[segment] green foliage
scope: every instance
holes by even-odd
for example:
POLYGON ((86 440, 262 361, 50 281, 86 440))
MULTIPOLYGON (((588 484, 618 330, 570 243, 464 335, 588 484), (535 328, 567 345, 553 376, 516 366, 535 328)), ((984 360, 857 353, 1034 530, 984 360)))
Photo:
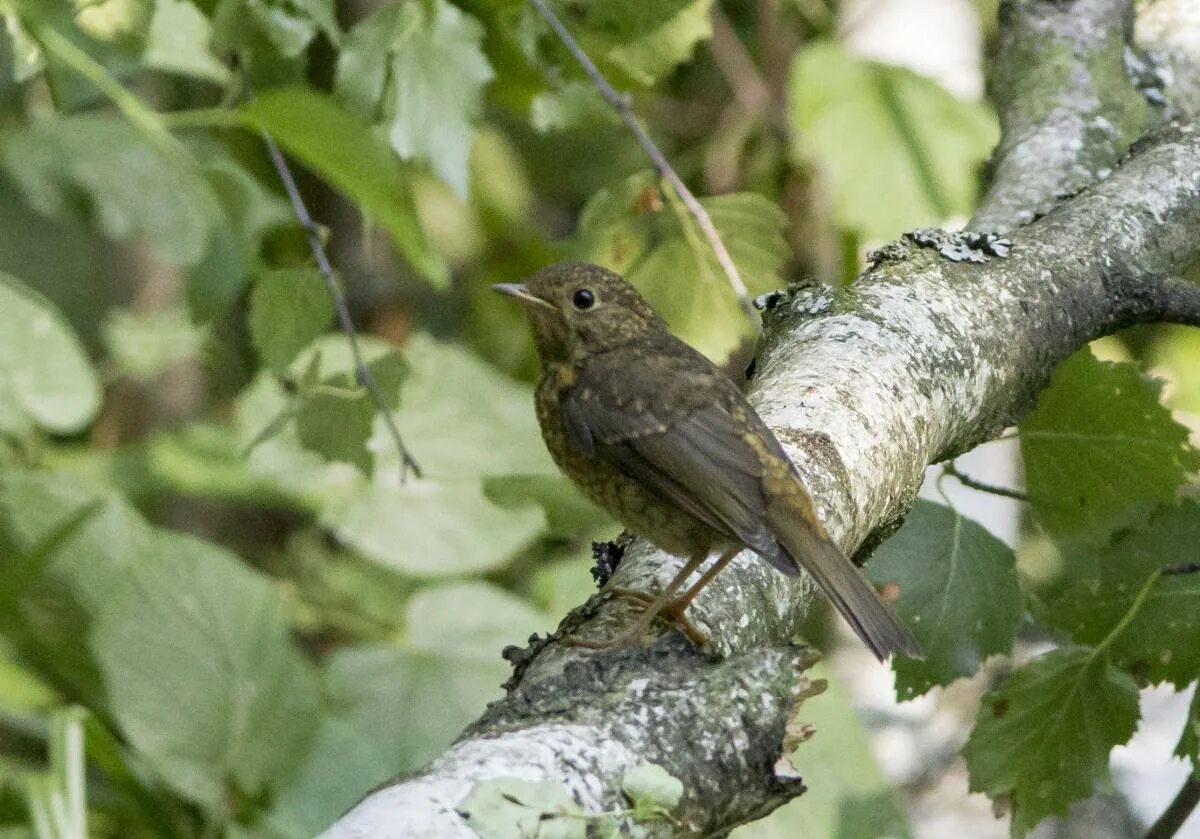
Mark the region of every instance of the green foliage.
MULTIPOLYGON (((652 173, 641 173, 591 197, 580 218, 579 256, 625 274, 665 318, 671 329, 719 363, 750 333, 716 258, 692 218, 665 185, 661 190, 652 173)), ((756 194, 738 193, 702 200, 751 294, 758 294, 780 286, 778 272, 787 258, 788 248, 782 234, 785 218, 777 206, 756 194)))
POLYGON ((1138 714, 1137 686, 1131 676, 1115 668, 1100 651, 1083 647, 1066 647, 1047 653, 1017 672, 1000 690, 984 698, 974 730, 963 751, 971 776, 971 789, 993 796, 1010 795, 1013 803, 1012 835, 1022 836, 1047 816, 1065 814, 1071 801, 1090 795, 1096 785, 1108 778, 1108 756, 1111 748, 1127 741, 1136 729, 1138 714))
POLYGON ((99 410, 100 392, 94 371, 70 326, 47 300, 11 276, 0 273, 0 432, 20 433, 30 422, 54 433, 73 433, 85 428, 99 410))
POLYGON ((1020 424, 1020 436, 1031 503, 1040 523, 1056 537, 1086 540, 1095 545, 1117 528, 1142 523, 1155 505, 1172 502, 1190 472, 1200 469, 1200 453, 1188 446, 1188 430, 1173 420, 1169 411, 1159 404, 1161 384, 1142 377, 1135 365, 1101 362, 1085 349, 1059 366, 1035 408, 1020 424))
POLYGON ((622 777, 621 788, 633 806, 635 820, 644 821, 659 816, 669 814, 678 804, 684 793, 683 783, 657 764, 643 764, 627 771, 622 777))
MULTIPOLYGON (((700 229, 541 18, 523 1, 402 0, 363 12, 322 0, 112 0, 73 6, 0 3, 0 763, 0 832, 83 801, 95 836, 287 838, 316 835, 373 786, 426 764, 502 691, 502 645, 523 643, 593 591, 585 545, 616 531, 552 466, 533 418, 529 337, 520 317, 487 290, 564 255, 601 262, 630 276, 677 332, 722 363, 752 334, 700 229), (325 243, 347 297, 368 368, 424 477, 402 480, 397 447, 354 369, 345 337, 330 335, 333 307, 308 247, 310 234, 325 243), (262 143, 265 131, 295 160, 298 186, 316 221, 304 228, 262 143), (64 764, 61 733, 72 725, 86 741, 64 764), (28 756, 50 753, 53 781, 28 756)), ((1091 789, 1136 720, 1136 683, 1189 684, 1200 672, 1196 574, 1163 574, 1164 567, 1192 561, 1200 514, 1183 497, 1200 458, 1135 366, 1101 363, 1084 353, 1063 366, 1020 431, 1033 513, 1055 543, 1047 574, 1019 578, 1010 551, 955 511, 922 502, 868 566, 926 647, 927 660, 897 662, 897 693, 906 698, 974 673, 983 659, 1007 651, 1023 609, 1076 644, 1033 660, 986 702, 968 749, 974 787, 1015 798, 1017 833, 1091 789)), ((555 0, 554 6, 702 200, 753 295, 820 271, 827 254, 969 212, 995 119, 908 70, 855 59, 786 4, 725 5, 734 33, 769 83, 762 112, 732 104, 728 62, 699 46, 711 36, 711 0, 555 0), (778 95, 775 65, 792 68, 787 97, 778 95)), ((908 828, 847 699, 833 696, 803 706, 817 735, 795 754, 813 789, 744 835, 907 836, 908 828)), ((562 787, 504 781, 478 785, 460 805, 482 835, 509 836, 534 823, 542 837, 654 832, 680 800, 680 782, 649 765, 618 779, 630 809, 582 815, 562 787)), ((1194 403, 1193 341, 1150 337, 1148 354, 1173 381, 1174 408, 1194 403)), ((1196 761, 1198 699, 1178 749, 1196 761)))
POLYGON ((482 89, 495 74, 480 48, 484 30, 476 20, 443 0, 427 4, 410 3, 382 7, 354 29, 339 59, 338 93, 362 116, 384 122, 392 148, 403 158, 428 160, 434 171, 464 199, 467 194, 468 159, 482 102, 482 89))
POLYGON ((132 125, 116 118, 93 113, 44 120, 23 132, 9 135, 0 149, 0 162, 34 208, 49 217, 62 218, 76 214, 81 205, 107 235, 119 241, 143 237, 159 257, 172 264, 195 265, 205 255, 218 209, 211 189, 195 168, 183 164, 166 148, 153 142, 132 125))
POLYGON ((273 372, 284 373, 296 356, 328 328, 333 318, 333 306, 323 279, 317 271, 310 269, 277 269, 264 272, 257 278, 251 300, 249 323, 252 340, 264 365, 273 372))
POLYGON ((521 839, 528 836, 549 837, 556 839, 583 839, 586 835, 586 822, 579 817, 581 810, 561 784, 553 781, 529 781, 517 778, 497 778, 476 783, 457 808, 470 826, 483 839, 521 839))
POLYGON ((968 215, 976 198, 975 169, 984 161, 998 137, 995 119, 984 107, 955 98, 932 80, 905 69, 854 58, 835 42, 817 41, 803 47, 794 58, 789 83, 789 119, 794 130, 793 153, 796 160, 814 163, 831 184, 837 222, 870 242, 895 238, 906 229, 944 222, 948 217, 968 215))
POLYGON ((899 598, 893 605, 898 615, 911 627, 925 654, 924 661, 899 656, 894 663, 897 698, 905 700, 925 693, 936 685, 947 685, 956 679, 973 675, 987 656, 1009 652, 1022 609, 1013 552, 979 525, 960 516, 954 509, 918 500, 902 529, 878 550, 867 569, 876 586, 898 586, 899 598))
POLYGON ((444 285, 447 280, 446 267, 440 258, 430 250, 417 219, 407 175, 395 159, 371 132, 331 101, 312 91, 299 89, 283 89, 262 94, 242 108, 252 123, 270 134, 282 146, 312 167, 353 198, 366 214, 389 232, 395 245, 417 271, 435 284, 444 285))
MULTIPOLYGON (((1200 505, 1193 502, 1158 510, 1141 530, 1123 532, 1100 550, 1069 546, 1066 562, 1070 582, 1044 605, 1040 613, 1043 621, 1068 631, 1077 643, 1099 644, 1135 606, 1143 583, 1164 568, 1193 561, 1200 538, 1200 505)), ((1156 684, 1167 680, 1182 690, 1200 674, 1200 573, 1160 576, 1150 590, 1144 603, 1109 647, 1112 662, 1140 678, 1156 684)))
POLYGON ((1176 756, 1191 759, 1195 775, 1200 776, 1200 693, 1193 695, 1193 699, 1180 740, 1175 751, 1176 756))

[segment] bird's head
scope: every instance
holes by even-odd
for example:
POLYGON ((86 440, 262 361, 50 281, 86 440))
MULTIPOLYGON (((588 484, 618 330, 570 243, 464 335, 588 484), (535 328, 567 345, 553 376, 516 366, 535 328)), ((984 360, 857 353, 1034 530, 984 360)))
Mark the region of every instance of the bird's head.
POLYGON ((518 299, 525 306, 539 354, 544 362, 570 362, 590 354, 607 351, 654 331, 664 329, 664 324, 637 290, 617 274, 595 265, 584 263, 562 263, 542 269, 524 283, 493 285, 495 291, 518 299))

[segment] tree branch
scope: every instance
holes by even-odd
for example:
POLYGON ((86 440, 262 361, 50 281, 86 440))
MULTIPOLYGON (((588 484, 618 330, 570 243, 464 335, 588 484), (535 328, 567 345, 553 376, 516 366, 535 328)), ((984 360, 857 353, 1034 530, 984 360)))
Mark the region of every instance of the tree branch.
MULTIPOLYGON (((1082 135, 1111 157, 1112 174, 1059 206, 1052 206, 1061 180, 1043 177, 1044 162, 1007 133, 1001 143, 996 180, 981 213, 1001 229, 1014 229, 1025 212, 1015 196, 1034 203, 1046 216, 1012 233, 1008 256, 952 262, 924 235, 885 248, 849 289, 796 287, 771 299, 750 399, 793 458, 831 535, 848 553, 865 552, 903 520, 918 491, 926 465, 949 459, 993 437, 1028 411, 1056 364, 1097 336, 1146 320, 1189 316, 1191 297, 1180 287, 1155 278, 1176 276, 1200 254, 1200 129, 1177 127, 1155 133, 1117 166, 1123 147, 1108 136, 1082 135), (1022 184, 1011 193, 1000 177, 1022 184)), ((659 762, 685 783, 682 815, 689 835, 719 835, 734 825, 760 817, 799 790, 794 781, 775 776, 780 740, 806 660, 787 644, 809 609, 815 592, 808 578, 788 579, 752 556, 742 555, 697 598, 688 615, 710 635, 714 659, 703 658, 674 633, 644 648, 594 652, 564 644, 565 636, 606 637, 629 619, 625 603, 596 596, 566 617, 555 636, 506 654, 517 665, 508 691, 429 771, 374 792, 329 830, 328 837, 470 836, 454 807, 478 780, 506 776, 560 781, 586 811, 615 809, 623 772, 644 761, 659 762)), ((1111 62, 1124 60, 1108 43, 1124 39, 1127 20, 1110 0, 1078 0, 1066 6, 1111 62)), ((628 550, 613 578, 619 587, 651 590, 669 578, 682 562, 637 542, 628 550)), ((1021 0, 1010 4, 1004 26, 1037 33, 1027 20, 1064 5, 1021 0)), ((1133 105, 1107 93, 1101 101, 1114 121, 1133 105)), ((1077 121, 1051 108, 1048 112, 1074 144, 1077 121)), ((1030 117, 1004 126, 1042 132, 1030 117)), ((1064 72, 1057 82, 1074 91, 1078 79, 1064 72)), ((1053 38, 1039 38, 1042 49, 1055 50, 1053 38)), ((1074 171, 1060 154, 1060 175, 1074 171)), ((805 783, 820 783, 819 766, 805 783)))

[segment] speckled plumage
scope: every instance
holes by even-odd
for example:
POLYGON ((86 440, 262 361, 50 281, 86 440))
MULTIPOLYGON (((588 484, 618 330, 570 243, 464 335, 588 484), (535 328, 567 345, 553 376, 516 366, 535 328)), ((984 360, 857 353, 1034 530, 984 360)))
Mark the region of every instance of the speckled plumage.
POLYGON ((731 379, 685 343, 674 337, 636 290, 617 275, 595 266, 575 263, 545 268, 525 284, 495 287, 525 303, 544 371, 536 392, 537 416, 547 445, 557 465, 593 500, 635 532, 669 553, 689 557, 689 563, 648 611, 652 614, 663 607, 676 586, 710 553, 720 551, 722 559, 681 599, 677 615, 735 551, 745 545, 785 574, 796 574, 804 567, 879 658, 894 652, 920 655, 915 640, 829 538, 815 516, 813 505, 786 453, 731 379))

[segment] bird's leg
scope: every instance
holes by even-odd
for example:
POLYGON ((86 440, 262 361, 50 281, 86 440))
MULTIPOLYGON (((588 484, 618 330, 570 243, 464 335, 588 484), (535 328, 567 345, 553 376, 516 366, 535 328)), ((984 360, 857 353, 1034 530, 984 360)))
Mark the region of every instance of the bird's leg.
MULTIPOLYGON (((612 595, 627 597, 644 602, 648 602, 634 627, 609 641, 592 641, 572 640, 572 645, 586 648, 601 649, 639 644, 645 633, 665 606, 669 604, 676 591, 707 557, 707 551, 700 551, 688 558, 684 565, 659 594, 653 597, 645 593, 626 589, 614 589, 612 595)), ((703 635, 688 622, 679 621, 687 634, 695 640, 694 634, 703 639, 703 635)))
POLYGON ((683 614, 700 591, 707 586, 742 549, 739 545, 724 552, 684 594, 665 605, 664 610, 674 619, 678 621, 683 619, 683 614))

